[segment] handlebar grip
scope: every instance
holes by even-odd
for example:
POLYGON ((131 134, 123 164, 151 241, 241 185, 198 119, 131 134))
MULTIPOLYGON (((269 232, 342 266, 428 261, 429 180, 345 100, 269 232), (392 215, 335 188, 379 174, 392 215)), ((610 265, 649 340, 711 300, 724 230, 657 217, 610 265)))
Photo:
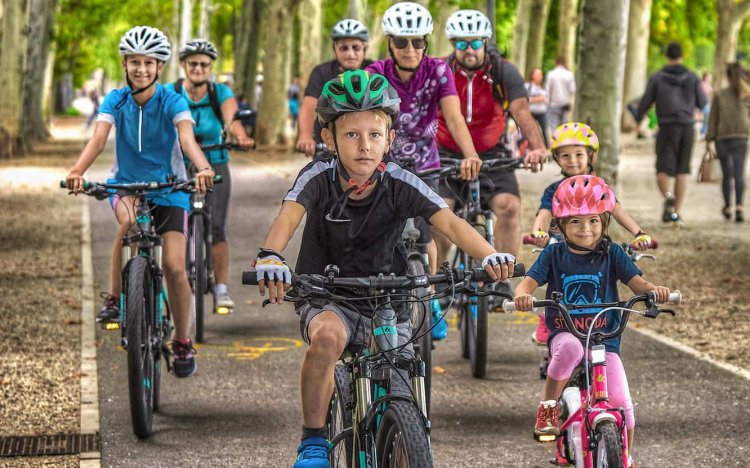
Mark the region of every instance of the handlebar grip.
POLYGON ((510 313, 516 311, 517 309, 514 302, 510 301, 505 301, 502 306, 505 313, 510 313))
MULTIPOLYGON (((649 249, 655 250, 658 249, 659 244, 658 240, 654 239, 653 238, 650 244, 649 249)), ((633 249, 637 249, 638 245, 634 242, 630 244, 633 249)))
MULTIPOLYGON (((476 269, 472 275, 472 280, 479 282, 492 282, 492 280, 488 273, 483 269, 476 269)), ((520 263, 518 264, 514 264, 514 269, 512 277, 521 277, 525 276, 526 272, 525 265, 520 263)))
MULTIPOLYGON (((85 190, 91 188, 92 184, 92 183, 88 181, 84 181, 84 185, 83 187, 85 190)), ((60 188, 64 188, 63 189, 67 188, 67 185, 65 180, 61 180, 63 181, 60 181, 60 188)))
POLYGON ((680 304, 680 303, 682 299, 682 295, 680 291, 678 290, 677 290, 671 293, 670 293, 668 302, 672 303, 676 305, 680 304))
POLYGON ((215 175, 213 179, 213 181, 215 184, 218 183, 223 183, 223 179, 221 175, 215 175))
POLYGON ((258 285, 257 276, 257 275, 256 271, 243 271, 242 274, 242 284, 245 285, 258 285))
POLYGON ((523 244, 528 245, 533 245, 535 240, 535 238, 529 234, 527 234, 523 236, 523 244))

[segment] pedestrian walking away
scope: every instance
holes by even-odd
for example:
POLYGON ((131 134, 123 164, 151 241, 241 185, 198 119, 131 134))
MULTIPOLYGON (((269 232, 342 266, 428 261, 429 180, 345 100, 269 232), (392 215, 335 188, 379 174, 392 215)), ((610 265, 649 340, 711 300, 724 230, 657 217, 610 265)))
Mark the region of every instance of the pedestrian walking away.
POLYGON ((635 114, 636 122, 640 122, 654 103, 659 129, 656 141, 656 166, 658 186, 664 198, 664 207, 662 215, 663 223, 673 222, 678 227, 684 224, 680 214, 685 198, 687 187, 687 176, 690 172, 690 160, 694 139, 694 110, 703 108, 707 103, 707 99, 702 89, 700 81, 695 74, 682 65, 683 53, 680 43, 674 42, 668 45, 666 52, 668 64, 650 78, 644 95, 640 102, 635 114), (674 186, 670 187, 670 181, 675 178, 674 186))
POLYGON ((576 94, 576 83, 575 78, 572 72, 566 68, 566 58, 562 56, 558 56, 556 60, 556 65, 552 70, 547 73, 545 88, 548 100, 548 112, 547 110, 548 124, 550 129, 556 129, 562 124, 568 122, 568 116, 571 106, 571 98, 576 94))
POLYGON ((722 190, 724 201, 723 215, 727 220, 731 219, 732 211, 731 194, 734 183, 735 201, 735 222, 744 222, 743 207, 743 202, 745 183, 745 165, 750 127, 750 71, 737 63, 728 64, 726 71, 729 86, 715 93, 713 98, 706 137, 708 147, 718 156, 723 173, 722 190))

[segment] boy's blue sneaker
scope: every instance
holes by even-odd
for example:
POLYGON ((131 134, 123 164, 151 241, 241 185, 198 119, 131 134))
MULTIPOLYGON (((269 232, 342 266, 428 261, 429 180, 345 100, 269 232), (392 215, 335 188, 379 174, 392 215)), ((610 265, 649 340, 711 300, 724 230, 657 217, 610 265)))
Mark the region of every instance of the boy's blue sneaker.
POLYGON ((329 443, 324 437, 315 436, 305 439, 300 445, 297 451, 298 455, 293 468, 330 468, 328 456, 330 447, 329 443))
POLYGON ((438 341, 442 340, 446 338, 448 333, 448 326, 446 320, 440 320, 443 316, 442 309, 438 300, 434 299, 431 300, 432 322, 434 326, 432 330, 432 334, 433 340, 438 341))

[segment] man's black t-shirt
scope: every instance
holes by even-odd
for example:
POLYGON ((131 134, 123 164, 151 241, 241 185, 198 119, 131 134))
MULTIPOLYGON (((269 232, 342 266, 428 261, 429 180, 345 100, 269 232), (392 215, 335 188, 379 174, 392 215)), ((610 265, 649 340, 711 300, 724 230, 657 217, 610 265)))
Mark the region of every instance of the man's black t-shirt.
MULTIPOLYGON (((407 219, 421 216, 426 220, 443 208, 448 208, 443 199, 416 176, 393 163, 388 163, 375 189, 367 198, 360 200, 349 199, 342 215, 338 216, 338 202, 343 193, 339 179, 336 159, 314 161, 303 168, 284 200, 300 203, 308 212, 300 251, 295 270, 299 274, 322 274, 328 264, 338 265, 341 277, 364 277, 382 274, 405 275, 407 270, 406 249, 401 237, 407 219), (330 221, 332 217, 351 220, 346 222, 330 221)), ((368 317, 373 313, 357 301, 354 305, 368 317)))
MULTIPOLYGON (((332 79, 336 78, 343 71, 338 61, 336 59, 320 64, 314 68, 310 75, 305 91, 304 96, 310 96, 316 99, 319 98, 325 84, 332 79)), ((317 143, 323 143, 320 134, 322 128, 316 117, 314 125, 313 137, 317 143)), ((366 58, 362 64, 361 68, 363 69, 374 62, 366 58)))

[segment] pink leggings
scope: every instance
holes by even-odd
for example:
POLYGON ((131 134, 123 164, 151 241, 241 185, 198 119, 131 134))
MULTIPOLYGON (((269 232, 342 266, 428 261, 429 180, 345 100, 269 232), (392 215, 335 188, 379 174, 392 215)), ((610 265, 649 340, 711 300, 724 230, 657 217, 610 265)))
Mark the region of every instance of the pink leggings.
MULTIPOLYGON (((572 375, 573 371, 583 358, 583 344, 570 333, 564 332, 554 336, 550 344, 551 357, 548 369, 549 377, 555 380, 567 380, 572 375)), ((620 407, 624 408, 627 429, 631 429, 635 426, 634 412, 627 379, 620 357, 617 353, 606 352, 606 372, 610 404, 614 407, 620 407)))

